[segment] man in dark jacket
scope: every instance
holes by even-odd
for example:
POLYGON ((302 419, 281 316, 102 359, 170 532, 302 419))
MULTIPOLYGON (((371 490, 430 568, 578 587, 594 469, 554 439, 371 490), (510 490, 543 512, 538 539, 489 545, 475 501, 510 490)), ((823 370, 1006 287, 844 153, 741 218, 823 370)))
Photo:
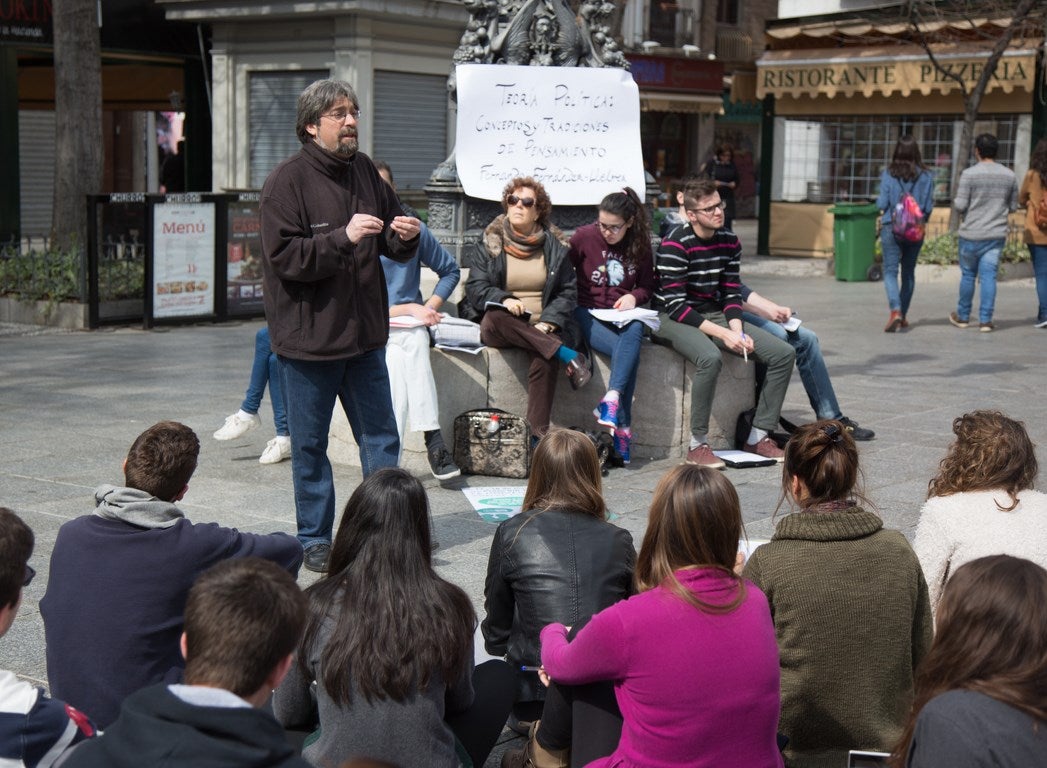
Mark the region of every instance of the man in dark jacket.
POLYGON ((387 294, 379 255, 404 263, 415 255, 420 227, 418 219, 403 215, 394 191, 382 181, 371 159, 357 150, 358 99, 348 83, 324 79, 308 86, 298 98, 296 133, 303 146, 299 152, 275 168, 263 186, 260 209, 266 315, 274 353, 279 355, 292 449, 292 465, 299 539, 305 548, 305 568, 326 572, 333 529, 335 493, 327 450, 330 421, 336 398, 340 400, 359 448, 363 474, 398 464, 399 444, 385 360, 389 316, 387 294))
POLYGON ((189 427, 169 420, 150 427, 135 440, 124 462, 125 487, 103 485, 94 492, 97 506, 93 514, 80 516, 62 525, 53 548, 47 589, 39 605, 45 632, 47 669, 51 692, 91 717, 103 730, 116 719, 122 701, 137 690, 161 681, 176 682, 181 679, 184 661, 178 649, 187 594, 199 574, 222 560, 248 556, 263 557, 296 576, 304 554, 297 539, 285 533, 262 534, 244 533, 212 523, 192 524, 176 504, 188 491, 188 483, 197 465, 200 441, 189 427))
POLYGON ((68 768, 180 768, 253 768, 260 765, 278 768, 309 768, 287 742, 282 728, 268 711, 262 709, 293 663, 294 651, 303 630, 307 612, 306 599, 290 575, 272 563, 256 558, 222 562, 201 575, 190 591, 185 609, 185 630, 179 642, 186 661, 185 685, 160 684, 139 691, 125 701, 118 719, 101 736, 76 748, 64 764, 68 768))

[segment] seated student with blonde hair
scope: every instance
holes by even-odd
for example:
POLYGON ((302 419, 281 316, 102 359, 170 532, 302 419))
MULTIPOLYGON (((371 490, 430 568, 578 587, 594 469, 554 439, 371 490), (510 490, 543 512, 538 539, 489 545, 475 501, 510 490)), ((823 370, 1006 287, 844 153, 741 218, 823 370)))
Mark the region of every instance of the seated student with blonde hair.
POLYGON ((978 410, 954 419, 952 428, 956 438, 939 465, 938 474, 929 482, 928 499, 921 510, 913 545, 927 579, 932 609, 937 606, 947 579, 962 564, 976 558, 994 554, 1007 554, 1025 558, 1047 568, 1047 495, 1032 488, 1039 470, 1034 447, 1023 424, 997 411, 978 410))
POLYGON ((47 590, 39 605, 45 632, 48 679, 53 693, 89 715, 103 730, 116 719, 121 701, 132 692, 154 683, 179 681, 184 665, 178 646, 186 597, 194 581, 206 568, 231 557, 260 556, 296 575, 303 559, 302 544, 286 533, 256 534, 188 520, 176 503, 185 496, 199 456, 199 439, 189 427, 171 420, 155 424, 136 438, 123 463, 125 487, 103 485, 96 489, 94 513, 77 517, 61 525, 53 548, 47 590))
POLYGON ((309 764, 296 755, 279 724, 265 706, 291 666, 306 619, 308 602, 291 575, 275 564, 255 557, 223 561, 202 574, 189 592, 185 608, 185 628, 178 643, 186 662, 185 684, 158 684, 136 692, 124 702, 119 717, 99 738, 76 749, 64 765, 68 768, 239 768, 308 768, 309 764))

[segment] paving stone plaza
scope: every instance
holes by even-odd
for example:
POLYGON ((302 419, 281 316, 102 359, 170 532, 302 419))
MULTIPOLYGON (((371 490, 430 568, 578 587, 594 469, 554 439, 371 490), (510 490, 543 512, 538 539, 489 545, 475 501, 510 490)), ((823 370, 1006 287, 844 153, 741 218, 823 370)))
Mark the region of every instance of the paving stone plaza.
MULTIPOLYGON (((35 529, 37 544, 31 562, 40 574, 25 593, 22 609, 10 633, 0 641, 0 666, 46 685, 42 624, 37 605, 47 585, 47 565, 56 532, 63 521, 92 511, 94 487, 103 483, 122 484, 121 462, 135 436, 157 420, 173 419, 191 426, 201 438, 200 464, 181 507, 194 522, 214 521, 253 532, 295 531, 290 461, 265 467, 256 460, 273 432, 268 402, 262 403, 262 427, 233 442, 218 443, 210 436, 243 399, 259 321, 218 325, 204 324, 147 331, 129 327, 91 332, 59 332, 22 326, 0 326, 0 504, 14 509, 35 529)), ((877 432, 876 440, 860 444, 867 493, 887 523, 911 536, 928 482, 951 437, 952 418, 975 408, 996 408, 1024 421, 1035 443, 1047 442, 1043 371, 1047 331, 1033 328, 1036 306, 1032 279, 1004 280, 998 286, 995 333, 955 329, 946 318, 955 305, 958 274, 920 274, 906 333, 884 334, 887 309, 882 283, 840 283, 825 273, 822 262, 744 257, 742 274, 748 284, 762 294, 791 307, 819 337, 844 414, 877 432)), ((460 489, 466 486, 523 484, 498 478, 464 477, 442 486, 427 473, 422 477, 429 492, 440 547, 435 556, 440 573, 468 591, 480 613, 488 551, 494 528, 473 511, 460 489)), ((605 478, 605 494, 616 523, 629 529, 639 547, 651 494, 658 479, 676 460, 637 461, 605 478)), ((779 468, 726 470, 738 489, 750 538, 770 537, 780 490, 779 468)), ((794 374, 783 415, 798 423, 813 416, 798 376, 794 374)), ((357 468, 334 466, 340 508, 361 477, 357 468)), ((303 569, 299 582, 305 586, 316 577, 303 569)), ((500 748, 487 763, 497 765, 500 748)))

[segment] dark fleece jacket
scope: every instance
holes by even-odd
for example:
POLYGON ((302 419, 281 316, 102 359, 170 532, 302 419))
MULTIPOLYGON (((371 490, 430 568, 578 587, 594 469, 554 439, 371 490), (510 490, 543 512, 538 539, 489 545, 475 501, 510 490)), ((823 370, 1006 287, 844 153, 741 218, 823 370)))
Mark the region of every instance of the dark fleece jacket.
POLYGON ((344 160, 312 143, 304 144, 299 152, 276 167, 263 185, 260 207, 265 309, 274 353, 297 360, 343 360, 385 346, 388 336, 388 308, 387 293, 379 255, 404 263, 415 255, 419 238, 404 242, 388 227, 394 218, 403 214, 393 190, 379 176, 370 158, 360 152, 344 160), (364 238, 354 247, 344 229, 356 212, 379 216, 386 224, 382 235, 364 238))

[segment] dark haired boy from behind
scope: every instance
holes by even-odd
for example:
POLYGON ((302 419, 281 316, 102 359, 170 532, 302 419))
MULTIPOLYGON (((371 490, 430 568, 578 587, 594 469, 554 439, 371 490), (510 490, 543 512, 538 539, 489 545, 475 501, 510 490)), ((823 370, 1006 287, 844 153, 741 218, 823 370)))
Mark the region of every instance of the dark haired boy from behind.
POLYGON ((175 503, 185 495, 199 455, 199 440, 190 427, 166 420, 149 428, 135 440, 124 462, 125 487, 102 486, 95 490, 96 510, 61 525, 52 553, 48 587, 40 605, 45 631, 47 668, 51 692, 89 715, 103 729, 115 720, 124 697, 153 683, 180 681, 184 664, 178 649, 186 597, 197 576, 223 559, 259 556, 296 575, 304 554, 296 538, 284 533, 262 534, 244 533, 212 523, 192 524, 175 503))
POLYGON ((306 598, 288 572, 268 561, 254 557, 223 561, 202 574, 189 592, 180 644, 186 661, 185 684, 158 684, 139 691, 124 701, 119 718, 97 739, 76 749, 64 764, 68 768, 225 768, 254 767, 305 768, 310 765, 296 755, 282 728, 264 706, 289 669, 305 623, 307 609, 306 598))
MULTIPOLYGON (((95 734, 94 727, 85 716, 63 702, 46 696, 42 689, 18 678, 12 671, 0 670, 0 765, 23 766, 27 768, 48 768, 70 747, 95 734)), ((30 528, 10 509, 0 507, 0 636, 5 635, 13 623, 21 603, 23 588, 28 586, 36 572, 27 564, 34 545, 34 537, 30 528)))

